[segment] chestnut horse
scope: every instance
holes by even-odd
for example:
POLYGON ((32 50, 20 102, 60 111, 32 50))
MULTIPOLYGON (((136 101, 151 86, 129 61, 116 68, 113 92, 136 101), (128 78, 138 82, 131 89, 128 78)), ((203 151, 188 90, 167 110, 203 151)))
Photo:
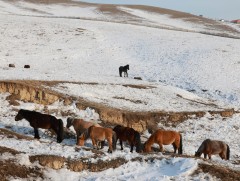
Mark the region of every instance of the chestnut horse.
POLYGON ((94 125, 98 127, 102 127, 99 124, 88 121, 84 121, 83 119, 75 119, 70 117, 68 118, 67 119, 67 124, 66 126, 68 130, 71 126, 73 126, 77 136, 76 137, 76 144, 80 146, 83 146, 84 145, 84 141, 81 141, 79 138, 80 135, 86 131, 89 127, 94 125))
POLYGON ((139 132, 135 131, 133 128, 121 126, 120 125, 116 125, 118 126, 115 126, 113 130, 115 131, 117 136, 117 141, 118 139, 120 140, 121 150, 123 150, 123 147, 122 142, 124 141, 128 141, 128 142, 131 147, 130 151, 133 152, 133 148, 135 145, 136 149, 136 152, 141 152, 141 141, 139 132))
POLYGON ((172 144, 174 149, 174 152, 175 154, 178 149, 178 154, 182 154, 182 137, 180 133, 175 131, 165 130, 163 130, 159 129, 154 132, 144 144, 144 152, 150 152, 151 150, 151 146, 155 143, 159 145, 161 153, 163 150, 163 145, 167 145, 172 144))
POLYGON ((196 153, 195 151, 195 156, 199 157, 203 154, 202 153, 204 154, 204 158, 206 159, 208 154, 208 158, 211 159, 211 155, 219 154, 219 156, 223 159, 229 160, 230 156, 230 149, 228 145, 222 141, 206 139, 207 140, 204 140, 198 149, 196 153))
POLYGON ((124 77, 128 77, 127 69, 128 71, 129 69, 129 65, 128 64, 124 66, 120 66, 119 69, 119 74, 121 78, 122 76, 122 72, 124 72, 124 77))
POLYGON ((51 115, 39 113, 39 112, 32 111, 28 110, 20 109, 18 112, 18 113, 15 118, 15 121, 20 121, 18 120, 26 119, 30 124, 30 126, 34 128, 34 134, 35 134, 34 138, 40 139, 39 135, 38 128, 47 129, 53 129, 54 131, 57 135, 57 141, 58 143, 62 142, 63 138, 63 123, 61 119, 58 119, 51 115))
POLYGON ((111 151, 116 149, 116 134, 111 128, 107 128, 101 127, 91 126, 80 136, 80 140, 84 142, 85 139, 91 138, 92 142, 93 148, 95 148, 99 149, 99 143, 103 143, 106 139, 107 140, 109 147, 108 152, 111 153, 113 152, 111 151))

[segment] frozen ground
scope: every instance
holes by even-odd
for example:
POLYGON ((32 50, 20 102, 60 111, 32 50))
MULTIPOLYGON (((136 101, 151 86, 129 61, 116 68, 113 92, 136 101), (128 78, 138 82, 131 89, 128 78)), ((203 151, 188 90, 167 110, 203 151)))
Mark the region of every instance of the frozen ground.
MULTIPOLYGON (((231 107, 239 111, 240 105, 239 79, 240 65, 239 55, 240 40, 196 33, 202 31, 209 31, 205 26, 191 23, 182 19, 173 19, 168 15, 159 15, 155 12, 150 13, 146 11, 127 7, 119 7, 118 9, 125 12, 125 16, 115 15, 111 12, 106 13, 93 6, 76 6, 32 4, 23 1, 16 3, 10 3, 6 1, 0 1, 0 80, 56 80, 97 84, 60 84, 52 89, 58 91, 116 107, 132 110, 151 111, 159 110, 172 111, 205 110, 216 109, 216 107, 207 107, 212 103, 217 105, 217 109, 231 107), (118 67, 130 63, 129 78, 120 78, 118 74, 118 67), (148 89, 135 89, 122 85, 131 85, 146 86, 148 89), (22 68, 26 63, 32 67, 28 69, 22 68), (15 64, 15 68, 8 68, 9 63, 15 64), (132 77, 142 77, 143 81, 136 80, 132 77), (133 104, 132 102, 137 101, 142 104, 133 104), (166 30, 170 27, 176 30, 166 30), (134 23, 130 23, 134 19, 134 23)), ((97 173, 90 173, 86 172, 78 173, 71 172, 65 168, 58 171, 50 170, 45 174, 46 178, 54 180, 55 175, 65 181, 67 177, 71 180, 103 180, 106 174, 110 180, 150 180, 172 180, 204 180, 205 176, 214 180, 215 178, 206 174, 201 174, 196 177, 190 175, 197 167, 198 161, 191 158, 171 158, 166 157, 168 161, 163 160, 149 163, 130 162, 116 169, 111 169, 97 173)), ((208 115, 200 119, 192 118, 174 128, 166 129, 175 129, 182 132, 184 140, 184 153, 189 155, 193 154, 204 139, 208 138, 224 140, 230 146, 231 152, 230 161, 223 161, 218 157, 213 157, 213 163, 239 170, 239 164, 234 164, 239 158, 240 115, 236 114, 231 118, 225 119, 208 115)), ((29 155, 49 153, 73 158, 90 157, 92 153, 84 150, 76 151, 74 139, 65 139, 63 144, 58 144, 42 130, 42 139, 45 143, 8 138, 0 139, 0 145, 20 150, 24 148, 27 152, 26 157, 29 155), (41 148, 36 152, 36 147, 41 148)), ((33 135, 32 129, 26 121, 15 122, 13 108, 23 108, 40 111, 44 110, 41 105, 21 103, 20 107, 12 107, 5 99, 7 94, 1 94, 0 105, 0 127, 5 127, 21 134, 33 135)), ((97 121, 98 117, 94 110, 88 109, 84 111, 77 110, 73 105, 66 107, 61 103, 57 103, 48 109, 69 110, 87 120, 93 119, 97 121)), ((136 153, 130 154, 128 146, 122 151, 118 150, 111 155, 106 153, 101 159, 110 159, 118 157, 129 159, 140 156, 136 153)), ((55 112, 54 116, 62 118, 66 125, 66 118, 55 112)), ((222 32, 217 29, 210 29, 210 33, 222 32)), ((18 161, 24 164, 29 164, 28 159, 18 161)), ((149 133, 144 133, 143 138, 149 137, 149 133)), ((90 140, 85 146, 91 147, 90 140)), ((171 147, 166 146, 167 150, 172 151, 171 147)))
MULTIPOLYGON (((50 169, 44 172, 44 178, 52 180, 112 180, 167 180, 171 179, 178 180, 200 180, 209 179, 216 180, 216 178, 206 173, 202 173, 193 176, 192 174, 198 167, 199 160, 192 158, 175 158, 157 153, 151 156, 163 157, 163 159, 152 162, 139 162, 137 161, 129 162, 115 169, 108 169, 104 171, 91 173, 87 171, 76 173, 64 168, 57 171, 50 169)), ((203 140, 210 137, 213 139, 224 140, 230 146, 231 152, 230 161, 221 160, 219 156, 213 156, 212 163, 228 167, 235 170, 240 170, 239 164, 235 163, 240 158, 239 151, 240 147, 239 142, 240 115, 236 114, 234 117, 223 120, 221 117, 214 117, 207 115, 200 119, 193 118, 181 124, 175 128, 165 128, 169 129, 181 131, 183 138, 183 151, 185 155, 193 155, 203 140)), ((49 136, 45 130, 40 129, 41 142, 37 140, 19 140, 15 138, 1 136, 0 142, 0 146, 11 148, 20 151, 27 153, 17 157, 18 162, 22 165, 30 166, 31 164, 28 158, 31 155, 47 154, 63 156, 67 158, 77 159, 82 158, 89 158, 93 162, 99 159, 107 161, 119 157, 128 160, 138 157, 146 158, 148 157, 135 153, 130 153, 129 146, 125 145, 123 152, 117 144, 117 150, 111 154, 107 154, 107 146, 104 149, 105 154, 98 158, 90 158, 94 155, 91 151, 87 151, 83 149, 75 149, 75 139, 70 138, 65 140, 60 144, 56 143, 56 138, 49 136)), ((6 128, 21 134, 33 137, 33 129, 26 120, 16 122, 14 119, 16 112, 12 110, 21 108, 43 112, 43 106, 41 105, 20 102, 20 106, 11 106, 6 100, 7 94, 0 94, 1 109, 0 116, 0 128, 6 128)), ((50 110, 56 110, 69 111, 76 114, 80 118, 87 120, 97 120, 99 115, 95 111, 90 109, 84 110, 78 110, 75 106, 71 105, 66 107, 61 103, 55 103, 47 108, 50 110)), ((67 117, 62 117, 60 113, 55 112, 54 116, 63 119, 65 126, 67 117)), ((142 141, 146 140, 150 135, 147 131, 142 136, 142 141)), ((173 151, 172 146, 164 146, 165 150, 171 152, 173 151)), ((93 147, 89 139, 85 144, 86 147, 93 147)), ((1 159, 9 159, 9 155, 2 155, 1 159)), ((72 126, 70 131, 74 132, 72 126)), ((163 127, 161 124, 159 127, 163 127)))

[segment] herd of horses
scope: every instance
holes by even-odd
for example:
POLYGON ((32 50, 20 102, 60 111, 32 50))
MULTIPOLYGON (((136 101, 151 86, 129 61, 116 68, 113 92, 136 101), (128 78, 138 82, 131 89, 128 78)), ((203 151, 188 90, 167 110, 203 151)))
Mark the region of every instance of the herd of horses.
MULTIPOLYGON (((67 123, 66 128, 69 129, 72 125, 76 133, 76 144, 82 147, 87 139, 91 139, 93 147, 97 149, 103 148, 107 140, 109 148, 107 152, 111 153, 116 149, 116 145, 119 138, 120 142, 121 150, 123 150, 123 142, 127 142, 130 146, 130 151, 133 152, 133 147, 136 147, 136 152, 140 153, 143 152, 147 153, 152 151, 152 144, 158 144, 161 152, 163 152, 163 145, 168 145, 172 144, 174 149, 174 153, 183 154, 183 149, 182 136, 179 132, 175 131, 158 129, 152 134, 144 144, 141 143, 141 137, 140 133, 132 128, 118 125, 113 128, 102 127, 102 126, 96 123, 85 121, 81 119, 67 118, 67 123)), ((47 129, 53 129, 57 136, 57 142, 60 143, 64 140, 64 130, 63 121, 54 117, 54 116, 33 111, 28 110, 20 109, 15 117, 15 121, 25 119, 29 121, 30 125, 34 130, 34 138, 40 139, 38 131, 38 128, 47 129)), ((195 154, 195 156, 200 157, 203 153, 205 158, 211 159, 211 155, 219 154, 222 159, 229 160, 230 156, 230 150, 228 145, 222 141, 206 139, 202 143, 195 154)))

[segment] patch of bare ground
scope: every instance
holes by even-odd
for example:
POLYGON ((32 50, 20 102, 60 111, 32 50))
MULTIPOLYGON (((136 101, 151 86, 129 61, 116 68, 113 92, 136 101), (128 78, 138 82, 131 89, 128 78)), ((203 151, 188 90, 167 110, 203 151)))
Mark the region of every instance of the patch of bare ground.
MULTIPOLYGON (((43 180, 43 175, 41 169, 35 166, 30 168, 26 167, 27 166, 17 164, 15 160, 11 158, 12 159, 0 160, 0 180, 3 181, 7 181, 12 179, 15 178, 29 179, 30 177, 33 178, 42 178, 43 180)), ((13 149, 1 146, 0 147, 0 155, 2 155, 5 153, 11 153, 9 154, 16 155, 22 153, 18 151, 13 149)))
POLYGON ((0 160, 0 180, 3 181, 8 181, 13 179, 13 178, 17 179, 18 178, 26 179, 33 178, 39 179, 39 178, 43 179, 43 174, 40 168, 36 167, 31 167, 31 168, 21 165, 18 164, 11 160, 7 160, 3 161, 0 160))
POLYGON ((1 155, 5 153, 9 153, 13 155, 16 155, 22 153, 18 151, 13 149, 1 146, 0 147, 0 153, 1 155))
POLYGON ((22 135, 9 130, 8 129, 0 128, 0 135, 1 135, 8 138, 24 139, 27 140, 32 140, 35 139, 28 136, 22 135))
POLYGON ((135 100, 127 99, 123 97, 112 97, 115 99, 119 99, 127 101, 132 102, 136 104, 147 104, 147 103, 140 100, 135 100))
POLYGON ((195 171, 193 175, 196 174, 198 174, 202 172, 207 173, 218 178, 223 181, 240 181, 240 171, 236 171, 228 168, 219 166, 218 165, 214 165, 202 164, 202 163, 198 165, 199 168, 195 171))

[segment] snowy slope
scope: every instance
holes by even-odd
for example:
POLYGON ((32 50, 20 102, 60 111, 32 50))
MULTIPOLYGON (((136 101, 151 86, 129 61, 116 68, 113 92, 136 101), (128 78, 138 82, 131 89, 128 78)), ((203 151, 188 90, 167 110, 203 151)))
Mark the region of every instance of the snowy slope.
MULTIPOLYGON (((22 1, 4 1, 0 0, 0 80, 56 80, 78 82, 59 84, 51 89, 75 96, 79 96, 89 100, 102 103, 117 108, 123 108, 131 110, 152 111, 160 110, 171 111, 185 111, 208 110, 231 107, 240 108, 239 76, 240 68, 239 55, 240 39, 206 35, 197 32, 207 31, 211 34, 223 32, 224 30, 211 27, 208 31, 208 26, 188 21, 183 18, 173 18, 169 15, 134 7, 118 7, 111 11, 107 11, 96 5, 56 4, 33 4, 22 1), (118 74, 118 67, 130 63, 129 78, 120 78, 118 74), (135 89, 125 85, 132 85, 145 86, 147 89, 135 89), (22 67, 27 64, 31 65, 30 70, 22 67), (8 68, 9 63, 15 64, 15 68, 8 68), (143 81, 133 79, 133 77, 142 77, 143 81), (142 104, 132 104, 137 101, 142 104), (210 103, 218 105, 212 107, 210 103)), ((78 173, 71 172, 65 168, 58 171, 49 170, 45 174, 46 178, 54 180, 54 177, 73 180, 103 180, 106 174, 111 181, 117 178, 124 180, 171 180, 203 180, 207 178, 215 180, 215 178, 207 174, 201 173, 195 177, 190 174, 197 169, 198 160, 191 158, 172 158, 158 153, 157 156, 167 158, 160 161, 142 163, 138 162, 130 162, 116 169, 110 169, 97 173, 82 172, 78 173)), ((240 129, 239 115, 237 114, 230 118, 213 117, 207 114, 204 118, 192 118, 172 129, 182 132, 184 140, 184 153, 192 156, 203 140, 209 137, 224 140, 231 147, 231 154, 230 161, 223 161, 217 156, 213 158, 213 163, 239 170, 239 142, 240 129)), ((0 145, 26 152, 25 159, 18 158, 20 163, 28 165, 28 155, 49 153, 72 158, 91 157, 93 153, 85 150, 75 151, 75 139, 65 139, 63 144, 57 144, 53 138, 46 135, 44 130, 40 130, 44 144, 36 140, 18 140, 14 138, 2 137, 0 145)), ((32 136, 33 132, 27 121, 14 122, 15 109, 23 108, 32 110, 43 111, 43 106, 34 104, 21 103, 20 106, 10 106, 6 100, 6 94, 0 94, 0 127, 10 129, 18 133, 32 136)), ((62 119, 66 125, 66 118, 59 114, 60 110, 68 110, 87 120, 100 118, 96 111, 88 109, 84 111, 77 110, 73 104, 67 107, 60 103, 56 103, 48 108, 58 110, 54 115, 62 119)), ((140 156, 136 153, 129 154, 129 146, 120 151, 119 146, 117 151, 111 155, 106 153, 101 159, 105 160, 122 157, 128 160, 140 156)), ((237 32, 231 30, 223 33, 236 36, 240 36, 237 32)), ((86 147, 92 147, 91 142, 87 141, 86 147)), ((166 146, 167 151, 172 151, 172 146, 166 146)), ((149 133, 144 133, 143 138, 149 137, 149 133)), ((5 160, 8 156, 4 155, 0 158, 5 160)))
MULTIPOLYGON (((44 18, 36 17, 10 15, 29 11, 13 4, 9 4, 5 1, 1 1, 1 6, 4 11, 1 11, 0 22, 5 26, 0 27, 1 34, 0 38, 1 44, 1 52, 0 73, 1 79, 26 79, 49 80, 68 80, 82 82, 114 83, 139 84, 139 81, 135 81, 131 78, 138 76, 149 82, 161 82, 193 92, 201 96, 234 105, 238 110, 239 104, 239 85, 238 81, 239 73, 239 40, 178 31, 171 31, 143 26, 136 26, 124 24, 75 19, 44 18), (126 64, 130 64, 129 79, 120 79, 118 76, 118 66, 126 64), (31 64, 31 70, 26 70, 22 68, 24 64, 31 64), (10 63, 15 63, 16 69, 10 69, 6 66, 10 63), (16 7, 19 11, 11 10, 16 7)), ((31 8, 43 8, 56 13, 60 11, 58 8, 64 9, 63 5, 44 5, 28 4, 25 6, 35 6, 31 8)), ((82 11, 87 15, 91 16, 90 12, 82 11)), ((148 18, 147 13, 142 13, 148 18)), ((178 24, 183 24, 180 19, 178 24)), ((158 21, 162 20, 160 15, 158 21)), ((163 20, 164 24, 168 21, 163 20)), ((39 12, 37 11, 30 12, 34 13, 39 12)), ((24 5, 27 3, 19 3, 24 5)))
MULTIPOLYGON (((84 158, 88 159, 92 162, 99 160, 105 160, 106 162, 112 159, 121 158, 129 160, 139 157, 145 159, 151 156, 162 159, 151 161, 142 162, 134 161, 130 161, 115 169, 111 168, 101 172, 88 172, 90 171, 74 172, 69 170, 65 167, 59 170, 47 169, 44 173, 45 180, 52 180, 56 181, 68 179, 72 181, 79 180, 167 180, 171 179, 178 180, 203 180, 208 178, 213 180, 217 180, 215 177, 206 173, 200 173, 192 175, 198 168, 198 164, 202 163, 202 161, 192 158, 173 157, 157 153, 149 155, 142 155, 135 152, 131 153, 128 144, 124 144, 124 149, 122 152, 117 144, 117 150, 111 154, 107 153, 107 147, 103 148, 104 155, 97 158, 93 158, 93 153, 75 145, 75 139, 71 138, 65 138, 61 144, 56 142, 56 137, 49 136, 46 130, 40 128, 40 141, 34 140, 17 139, 13 137, 1 135, 0 146, 11 148, 25 153, 14 157, 8 154, 3 154, 0 158, 1 160, 16 159, 19 164, 27 166, 31 166, 28 156, 46 154, 62 156, 66 158, 76 159, 80 159, 84 158)), ((221 160, 219 156, 213 156, 211 163, 217 165, 226 166, 234 170, 240 170, 240 166, 236 163, 240 156, 238 151, 240 148, 239 142, 240 136, 239 132, 240 124, 239 120, 240 115, 236 114, 233 118, 222 119, 221 117, 214 117, 207 115, 202 118, 191 119, 181 124, 175 128, 165 128, 168 129, 180 131, 183 137, 183 153, 186 155, 193 155, 204 139, 208 138, 224 140, 229 145, 231 150, 230 161, 221 160)), ((9 94, 0 94, 0 128, 7 128, 17 133, 33 137, 33 129, 26 120, 15 122, 14 118, 16 114, 15 110, 21 108, 43 112, 44 106, 31 103, 26 103, 20 102, 19 106, 10 105, 6 99, 9 94)), ((83 110, 78 110, 74 105, 64 106, 62 102, 58 102, 48 106, 48 110, 55 116, 62 119, 65 126, 67 117, 61 116, 61 113, 53 110, 59 110, 69 112, 73 112, 80 118, 87 120, 98 119, 98 114, 93 110, 89 109, 83 110)), ((172 145, 167 145, 163 148, 169 152, 173 151, 172 145)), ((143 143, 150 135, 147 131, 142 136, 143 143)), ((92 144, 89 139, 85 144, 85 148, 92 148, 92 144)), ((74 129, 71 127, 70 131, 74 133, 74 129)), ((164 128, 160 124, 159 127, 164 128)), ((157 148, 159 146, 153 145, 157 148)))

